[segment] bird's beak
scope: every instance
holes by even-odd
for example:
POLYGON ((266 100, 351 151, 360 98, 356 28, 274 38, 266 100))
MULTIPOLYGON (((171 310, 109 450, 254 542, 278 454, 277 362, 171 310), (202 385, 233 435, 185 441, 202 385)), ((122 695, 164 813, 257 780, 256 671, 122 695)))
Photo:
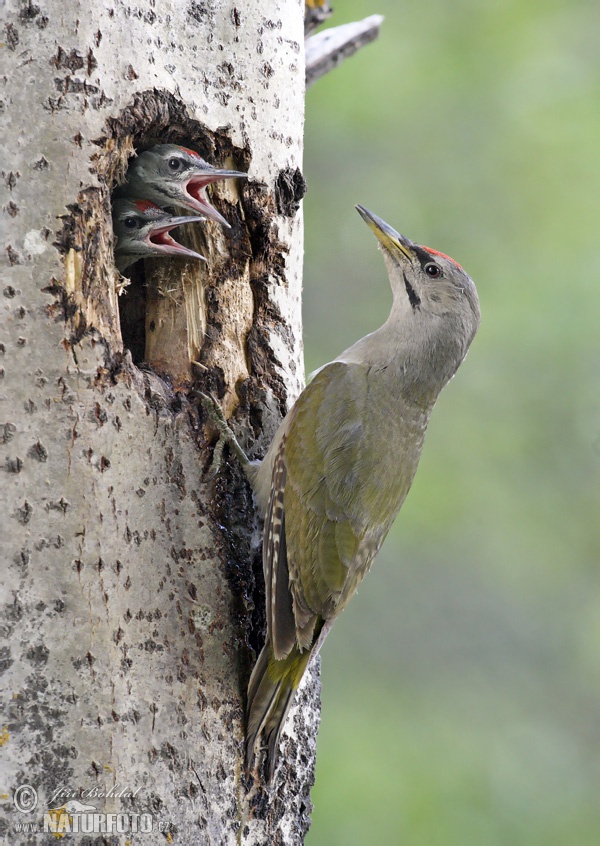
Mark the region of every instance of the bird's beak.
POLYGON ((183 224, 195 222, 203 220, 205 216, 176 216, 168 217, 159 224, 152 227, 146 237, 148 243, 170 255, 174 255, 185 256, 206 261, 205 257, 179 243, 172 238, 170 234, 171 230, 183 224))
POLYGON ((232 170, 218 169, 206 164, 202 168, 192 175, 185 184, 184 191, 193 202, 193 206, 205 216, 218 222, 230 229, 230 225, 225 219, 209 202, 206 193, 206 187, 214 182, 226 179, 241 178, 247 178, 248 174, 232 170))
POLYGON ((391 254, 396 256, 400 253, 404 257, 412 261, 414 254, 413 250, 414 246, 413 242, 401 235, 391 227, 383 220, 373 213, 357 203, 356 208, 363 219, 375 234, 379 241, 391 254))

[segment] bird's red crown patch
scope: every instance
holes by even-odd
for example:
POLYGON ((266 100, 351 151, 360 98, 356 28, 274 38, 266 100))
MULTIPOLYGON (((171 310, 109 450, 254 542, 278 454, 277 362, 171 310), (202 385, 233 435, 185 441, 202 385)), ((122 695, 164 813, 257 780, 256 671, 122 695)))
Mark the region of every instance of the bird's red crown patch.
POLYGON ((139 199, 140 200, 135 200, 135 204, 137 208, 140 212, 146 212, 150 210, 158 208, 153 202, 147 200, 139 199))
POLYGON ((424 249, 431 254, 436 255, 448 260, 454 264, 462 270, 462 267, 451 257, 441 252, 431 248, 424 246, 424 249))
POLYGON ((196 152, 188 148, 182 147, 181 148, 182 150, 188 154, 194 157, 194 158, 202 160, 201 156, 196 152))

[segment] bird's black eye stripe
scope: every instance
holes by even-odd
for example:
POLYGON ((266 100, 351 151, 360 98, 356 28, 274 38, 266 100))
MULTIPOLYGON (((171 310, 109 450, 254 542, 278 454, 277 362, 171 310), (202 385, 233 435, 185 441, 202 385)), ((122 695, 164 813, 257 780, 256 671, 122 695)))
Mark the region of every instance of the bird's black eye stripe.
POLYGON ((403 272, 404 281, 406 290, 409 300, 411 306, 413 310, 415 310, 420 307, 421 302, 420 298, 410 283, 408 278, 405 272, 403 272))
POLYGON ((440 266, 434 262, 429 262, 424 265, 423 269, 426 274, 431 278, 438 278, 442 276, 443 272, 440 266))
POLYGON ((135 217, 131 216, 124 219, 123 224, 126 228, 131 230, 139 228, 141 221, 135 217))

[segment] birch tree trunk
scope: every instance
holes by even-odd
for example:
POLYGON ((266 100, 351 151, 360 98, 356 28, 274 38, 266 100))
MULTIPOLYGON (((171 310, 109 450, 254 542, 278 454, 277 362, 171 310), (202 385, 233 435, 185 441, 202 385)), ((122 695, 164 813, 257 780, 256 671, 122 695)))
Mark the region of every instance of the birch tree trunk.
POLYGON ((281 764, 272 789, 263 788, 258 772, 246 777, 242 764, 246 683, 263 636, 264 604, 257 519, 247 484, 233 460, 211 485, 202 481, 212 448, 193 397, 194 387, 213 392, 251 454, 260 456, 303 381, 300 303, 302 250, 301 171, 304 100, 303 4, 300 0, 104 1, 9 1, 2 52, 2 174, 3 268, 0 353, 3 614, 1 659, 3 703, 0 726, 4 831, 11 843, 56 843, 55 835, 17 833, 25 825, 40 826, 49 808, 63 827, 78 822, 77 800, 99 814, 148 815, 154 833, 94 834, 93 843, 154 843, 213 844, 301 844, 308 829, 318 713, 317 671, 306 681, 284 735, 281 764), (194 148, 216 165, 248 171, 250 179, 218 185, 212 201, 232 224, 230 232, 208 221, 186 235, 209 259, 206 267, 176 259, 150 263, 126 289, 113 264, 109 198, 134 150, 167 141, 194 148))

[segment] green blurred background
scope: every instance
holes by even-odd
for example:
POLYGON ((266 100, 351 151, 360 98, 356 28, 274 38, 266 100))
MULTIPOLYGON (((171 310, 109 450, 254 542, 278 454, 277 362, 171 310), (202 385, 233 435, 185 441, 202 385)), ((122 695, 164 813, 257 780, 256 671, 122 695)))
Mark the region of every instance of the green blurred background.
POLYGON ((414 487, 373 569, 323 649, 323 705, 310 846, 385 844, 459 846, 597 846, 600 841, 600 302, 600 5, 597 0, 476 2, 336 0, 333 25, 382 12, 386 17, 380 39, 317 83, 307 96, 304 323, 307 372, 329 360, 385 319, 392 298, 374 238, 352 207, 360 201, 411 238, 454 256, 476 280, 482 304, 483 323, 466 362, 436 406, 414 487))

